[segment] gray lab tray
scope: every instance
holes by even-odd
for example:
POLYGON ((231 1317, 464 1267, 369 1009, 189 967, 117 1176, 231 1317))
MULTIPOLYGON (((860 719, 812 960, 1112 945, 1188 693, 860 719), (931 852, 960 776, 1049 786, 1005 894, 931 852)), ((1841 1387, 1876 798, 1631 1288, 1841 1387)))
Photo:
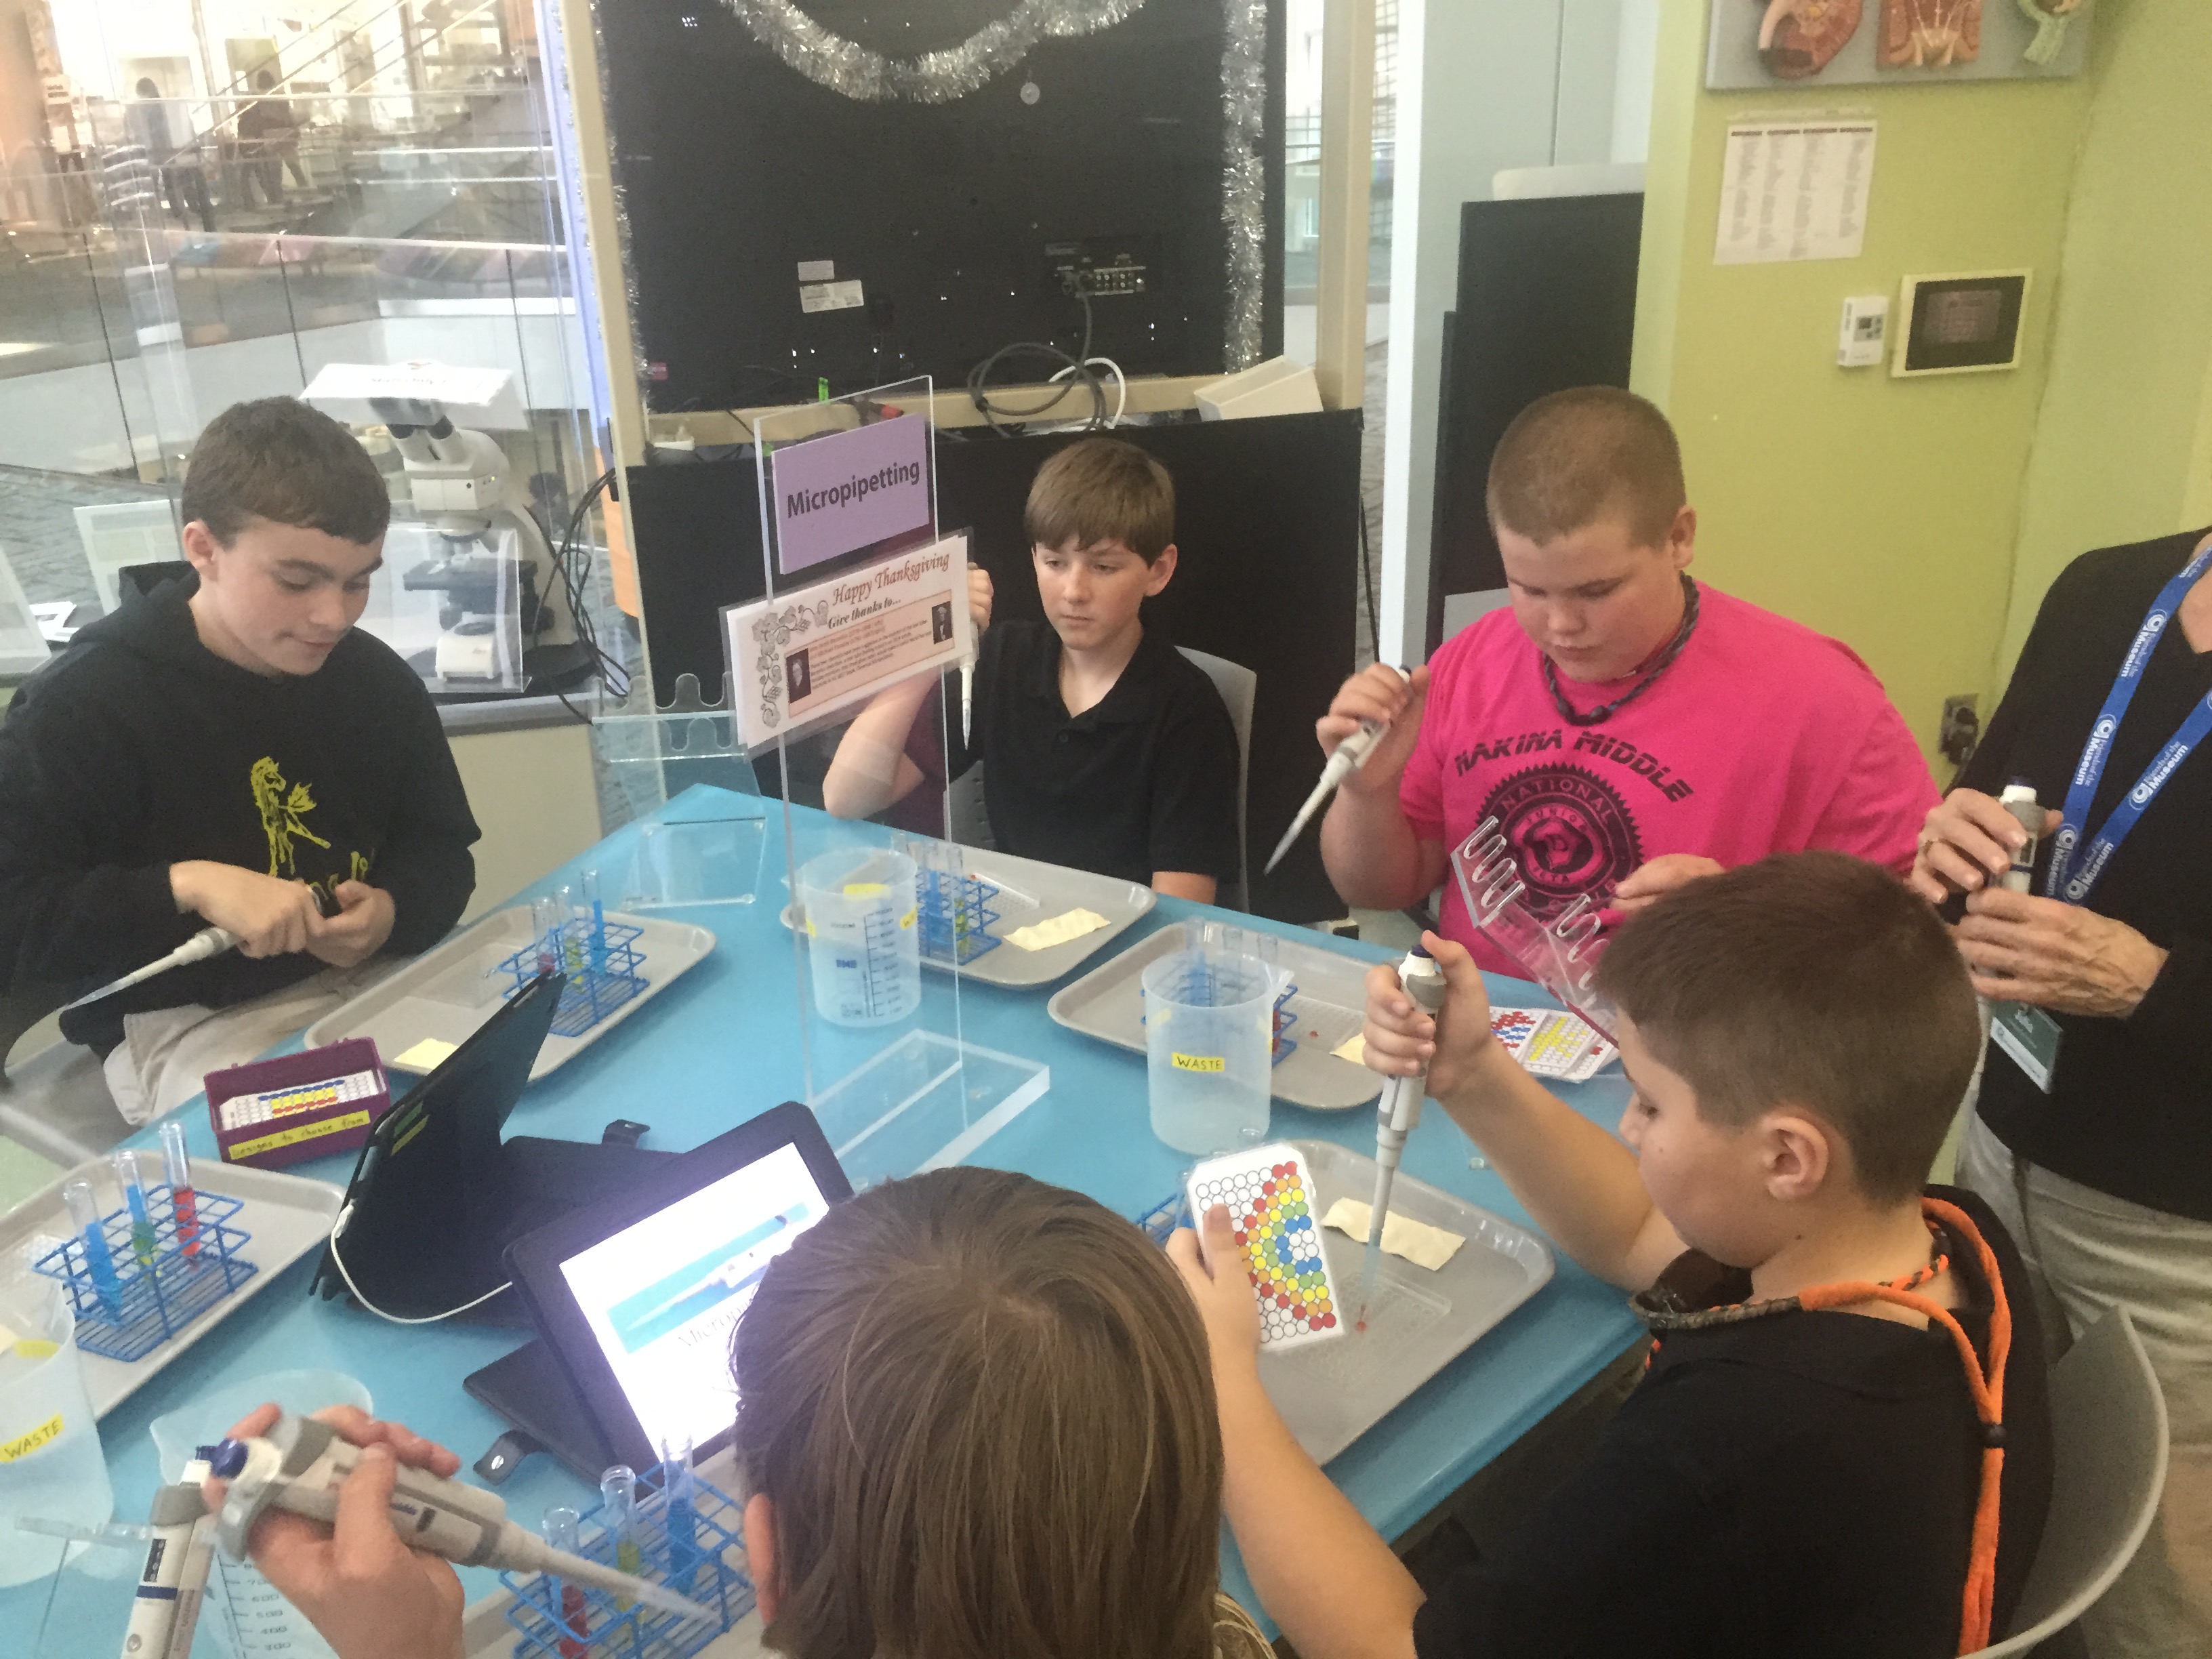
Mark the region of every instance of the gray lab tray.
MULTIPOLYGON (((1302 1446, 1320 1463, 1331 1460, 1547 1282, 1554 1273, 1552 1251, 1537 1235, 1439 1189, 1401 1173, 1393 1186, 1392 1212, 1463 1235, 1468 1241, 1443 1268, 1432 1272, 1394 1255, 1383 1255, 1366 1331, 1260 1358, 1262 1383, 1302 1446)), ((1340 1196, 1370 1200, 1376 1171, 1373 1160, 1328 1140, 1296 1140, 1319 1194, 1316 1223, 1340 1196)), ((1323 1227, 1323 1251, 1349 1317, 1355 1316, 1364 1243, 1323 1227)))
MULTIPOLYGON (((494 913, 392 974, 307 1028, 304 1040, 310 1048, 357 1036, 373 1039, 386 1067, 393 1068, 397 1057, 426 1037, 459 1045, 501 1006, 513 981, 499 964, 535 938, 532 908, 522 905, 494 913)), ((532 1082, 556 1069, 647 1003, 715 948, 715 936, 706 927, 609 910, 606 921, 637 927, 645 989, 576 1037, 549 1034, 532 1064, 532 1082)))
MULTIPOLYGON (((94 1417, 101 1417, 277 1277, 286 1267, 324 1243, 343 1200, 341 1189, 325 1182, 194 1157, 190 1162, 196 1190, 240 1200, 240 1209, 228 1224, 250 1236, 237 1256, 258 1270, 172 1338, 135 1362, 124 1362, 80 1350, 82 1370, 94 1417)), ((0 1218, 0 1257, 18 1264, 21 1278, 40 1278, 23 1261, 25 1243, 40 1234, 59 1242, 75 1233, 61 1192, 66 1182, 82 1177, 91 1182, 104 1212, 121 1206, 107 1161, 93 1159, 67 1172, 0 1218)), ((149 1176, 157 1159, 142 1149, 142 1166, 149 1176)))
MULTIPOLYGON (((1000 890, 988 902, 999 917, 985 931, 1002 942, 962 969, 961 977, 1010 988, 1027 988, 1046 984, 1068 973, 1105 946, 1155 907, 1156 895, 1149 886, 983 848, 963 848, 967 874, 1000 890), (1007 932, 1084 907, 1106 918, 1108 926, 1059 945, 1032 951, 1003 941, 1007 932)), ((939 972, 948 971, 942 963, 925 956, 923 967, 939 972)), ((787 929, 791 925, 792 908, 787 904, 779 915, 787 929)))
MULTIPOLYGON (((1297 1020, 1285 1033, 1298 1046, 1273 1067, 1272 1096, 1288 1103, 1316 1109, 1346 1109, 1374 1101, 1380 1092, 1382 1076, 1331 1052, 1364 1028, 1364 975, 1372 963, 1271 933, 1278 964, 1290 972, 1297 988, 1286 1008, 1297 1020)), ((1052 1019, 1073 1030, 1140 1054, 1146 1051, 1140 976, 1150 963, 1184 948, 1189 934, 1182 923, 1164 927, 1056 994, 1047 1006, 1052 1019)))

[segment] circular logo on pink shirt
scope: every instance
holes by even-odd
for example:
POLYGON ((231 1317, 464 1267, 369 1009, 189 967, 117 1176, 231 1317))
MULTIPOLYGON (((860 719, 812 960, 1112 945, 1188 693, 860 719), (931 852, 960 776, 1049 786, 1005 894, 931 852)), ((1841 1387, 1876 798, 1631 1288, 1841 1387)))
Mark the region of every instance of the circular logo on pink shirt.
POLYGON ((1619 881, 1644 861, 1636 824, 1621 797, 1602 780, 1576 765, 1553 764, 1529 769, 1505 779, 1489 797, 1477 817, 1496 817, 1528 890, 1524 902, 1540 919, 1548 920, 1584 892, 1607 898, 1619 881))

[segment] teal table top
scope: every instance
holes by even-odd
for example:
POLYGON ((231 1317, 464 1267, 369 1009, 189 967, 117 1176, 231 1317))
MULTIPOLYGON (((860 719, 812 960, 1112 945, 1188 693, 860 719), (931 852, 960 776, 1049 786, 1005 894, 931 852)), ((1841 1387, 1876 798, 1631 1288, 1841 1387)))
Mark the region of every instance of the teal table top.
MULTIPOLYGON (((714 951, 557 1072, 530 1087, 507 1123, 508 1133, 593 1140, 617 1116, 651 1125, 645 1146, 686 1151, 783 1099, 807 1098, 810 1058, 817 1090, 835 1080, 836 1056, 800 1039, 805 969, 778 915, 787 898, 786 844, 799 862, 828 847, 884 835, 872 825, 838 823, 811 811, 769 801, 756 901, 656 913, 713 930, 714 951)), ((522 1332, 456 1322, 404 1328, 309 1294, 312 1252, 109 1413, 100 1425, 120 1520, 142 1519, 158 1480, 151 1419, 230 1382, 275 1371, 320 1366, 353 1374, 368 1386, 377 1415, 403 1421, 473 1462, 507 1425, 462 1389, 464 1376, 520 1346, 522 1332)), ((1553 1280, 1328 1465, 1328 1474, 1385 1536, 1397 1536, 1619 1355, 1638 1328, 1620 1294, 1561 1257, 1553 1280)), ((1145 1058, 1062 1029, 1046 1012, 1053 986, 1020 992, 963 981, 957 994, 958 1033, 967 1042, 1048 1064, 1049 1091, 986 1142, 972 1160, 1079 1189, 1133 1220, 1174 1194, 1189 1161, 1150 1133, 1145 1058)), ((40 1632, 37 1656, 109 1656, 118 1650, 137 1559, 100 1548, 51 1578, 0 1592, 0 1629, 40 1632)), ((1442 1111, 1431 1110, 1411 1136, 1403 1170, 1525 1225, 1529 1218, 1442 1111)), ((513 1515, 531 1523, 554 1503, 588 1508, 597 1495, 548 1455, 526 1459, 501 1490, 513 1515)), ((1084 966, 1087 970, 1162 925, 1211 917, 1279 933, 1371 962, 1395 953, 1172 899, 1167 899, 1084 966)), ((1372 1110, 1324 1114, 1275 1103, 1270 1133, 1276 1139, 1328 1139, 1372 1154, 1372 1110)), ((519 902, 574 879, 583 868, 624 868, 641 830, 634 823, 517 896, 519 902)), ((1626 1103, 1626 1085, 1615 1073, 1559 1091, 1575 1108, 1610 1129, 1626 1103)), ((951 1031, 951 982, 928 974, 924 1013, 932 1030, 951 1031)), ((1507 1006, 1557 1006, 1534 984, 1498 980, 1492 997, 1507 1006)), ((203 1102, 181 1109, 196 1158, 216 1152, 203 1102)), ((294 1166, 293 1172, 344 1185, 351 1154, 294 1166)), ((1224 1588, 1258 1609, 1232 1546, 1224 1544, 1224 1588)), ((490 1572, 463 1573, 471 1600, 497 1588, 490 1572)), ((694 791, 662 812, 694 817, 705 797, 694 791)), ((210 1620, 203 1623, 195 1654, 218 1655, 210 1620)))

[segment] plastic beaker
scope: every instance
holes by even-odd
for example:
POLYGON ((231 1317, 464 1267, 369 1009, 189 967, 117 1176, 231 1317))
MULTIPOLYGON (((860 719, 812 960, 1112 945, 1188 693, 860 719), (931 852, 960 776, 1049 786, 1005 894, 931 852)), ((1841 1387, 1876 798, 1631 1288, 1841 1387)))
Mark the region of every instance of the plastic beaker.
POLYGON ((1141 980, 1146 1040, 1151 1123, 1156 1137, 1178 1151, 1203 1156, 1237 1150, 1264 1141, 1269 1125, 1273 1013, 1279 976, 1266 962, 1243 953, 1200 948, 1175 952, 1145 967, 1141 980))
POLYGON ((832 1024, 851 1027, 877 1026, 904 1019, 921 1001, 921 970, 915 865, 908 856, 880 848, 851 848, 823 854, 809 861, 800 871, 798 898, 803 926, 807 934, 816 1011, 832 1024))
POLYGON ((112 1518, 113 1498, 96 1420, 86 1389, 74 1336, 74 1317, 64 1285, 47 1279, 26 1277, 0 1291, 0 1586, 27 1583, 54 1573, 72 1546, 61 1540, 19 1529, 14 1522, 23 1516, 96 1526, 112 1518))
MULTIPOLYGON (((329 1370, 301 1370, 268 1374, 229 1382, 153 1421, 150 1425, 163 1482, 176 1482, 198 1447, 220 1440, 235 1423, 262 1404, 274 1402, 294 1414, 306 1414, 339 1404, 371 1411, 370 1391, 355 1377, 329 1370)), ((211 1623, 221 1645, 234 1659, 337 1659, 302 1613, 289 1603, 250 1562, 232 1560, 217 1552, 210 1585, 211 1623)))

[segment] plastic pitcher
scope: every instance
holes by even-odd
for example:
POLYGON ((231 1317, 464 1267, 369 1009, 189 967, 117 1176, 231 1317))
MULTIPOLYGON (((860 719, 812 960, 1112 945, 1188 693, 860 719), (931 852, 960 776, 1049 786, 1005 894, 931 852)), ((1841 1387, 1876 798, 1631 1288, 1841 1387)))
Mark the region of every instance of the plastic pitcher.
POLYGON ((1259 958, 1238 952, 1197 947, 1172 954, 1147 965, 1142 975, 1152 1128, 1157 1138, 1179 1151, 1201 1156, 1240 1150, 1264 1140, 1268 1130, 1276 971, 1259 958))
MULTIPOLYGON (((368 1413, 372 1399, 366 1386, 349 1375, 325 1370, 302 1370, 268 1374, 230 1382, 153 1421, 150 1426, 164 1482, 175 1482, 197 1447, 218 1441, 239 1420, 261 1404, 273 1402, 298 1415, 338 1405, 351 1405, 368 1413)), ((204 1623, 213 1626, 219 1644, 234 1659, 335 1659, 335 1654, 304 1617, 248 1562, 234 1562, 217 1552, 210 1588, 211 1607, 204 1623)))
POLYGON ((80 1547, 15 1528, 17 1516, 33 1516, 94 1526, 112 1518, 113 1501, 106 1465, 74 1340, 74 1318, 64 1288, 53 1279, 25 1277, 0 1292, 0 1585, 19 1584, 49 1576, 62 1565, 65 1550, 80 1547))
POLYGON ((807 935, 815 1006, 823 1018, 848 1027, 877 1026, 904 1019, 921 1001, 921 970, 915 865, 904 854, 882 849, 856 848, 826 854, 810 860, 800 871, 798 901, 807 935))

